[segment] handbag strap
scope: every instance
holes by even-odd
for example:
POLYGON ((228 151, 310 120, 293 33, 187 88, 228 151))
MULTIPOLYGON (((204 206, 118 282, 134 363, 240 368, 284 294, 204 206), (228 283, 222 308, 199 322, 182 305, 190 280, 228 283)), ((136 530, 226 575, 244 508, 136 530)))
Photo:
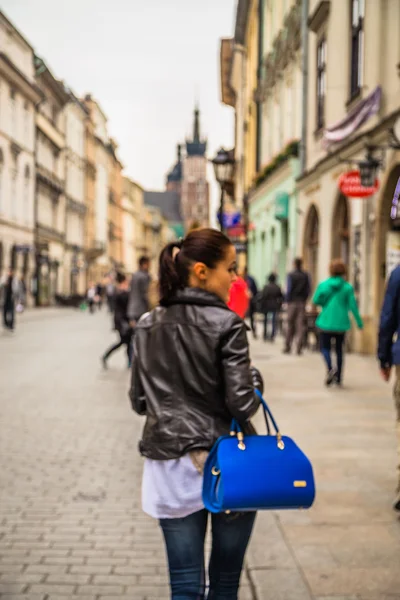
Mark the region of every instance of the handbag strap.
MULTIPOLYGON (((275 430, 278 445, 279 449, 283 450, 285 446, 280 432, 277 424, 273 416, 271 411, 261 393, 258 389, 255 389, 255 392, 260 399, 260 403, 263 409, 268 434, 270 434, 269 422, 268 417, 270 419, 275 430)), ((239 441, 239 448, 243 450, 246 447, 243 443, 243 438, 244 438, 241 426, 237 420, 233 418, 231 426, 230 432, 232 436, 237 436, 239 441)))
POLYGON ((265 413, 270 419, 277 434, 279 433, 279 429, 277 424, 273 416, 271 411, 261 393, 258 389, 255 389, 255 391, 260 400, 261 404, 263 407, 265 413))

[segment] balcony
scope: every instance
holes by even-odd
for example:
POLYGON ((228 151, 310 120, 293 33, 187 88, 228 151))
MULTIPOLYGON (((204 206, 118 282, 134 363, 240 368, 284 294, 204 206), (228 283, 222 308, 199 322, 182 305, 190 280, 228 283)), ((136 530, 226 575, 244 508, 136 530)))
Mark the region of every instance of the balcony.
POLYGON ((85 248, 85 255, 87 259, 95 259, 102 255, 106 252, 106 243, 98 240, 94 240, 89 243, 89 246, 85 248))
POLYGON ((59 194, 63 193, 64 185, 62 181, 59 178, 46 168, 36 163, 36 176, 38 180, 45 184, 59 194))

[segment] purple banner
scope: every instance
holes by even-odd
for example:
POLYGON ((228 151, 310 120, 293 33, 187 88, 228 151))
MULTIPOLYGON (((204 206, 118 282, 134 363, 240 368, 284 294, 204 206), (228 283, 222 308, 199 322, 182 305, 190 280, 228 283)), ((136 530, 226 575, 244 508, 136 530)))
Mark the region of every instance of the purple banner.
POLYGON ((343 141, 379 110, 381 101, 382 90, 379 85, 372 93, 354 107, 345 118, 333 126, 325 129, 324 134, 324 145, 326 146, 343 141))

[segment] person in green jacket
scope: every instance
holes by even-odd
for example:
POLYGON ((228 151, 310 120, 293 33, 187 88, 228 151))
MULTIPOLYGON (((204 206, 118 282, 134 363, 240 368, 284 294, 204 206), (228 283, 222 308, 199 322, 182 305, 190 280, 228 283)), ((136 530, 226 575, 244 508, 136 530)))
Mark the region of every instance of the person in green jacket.
POLYGON ((328 372, 325 383, 329 386, 334 383, 341 387, 343 364, 343 349, 345 334, 351 328, 350 311, 353 315, 359 328, 363 329, 363 322, 359 312, 353 286, 345 280, 346 272, 346 267, 343 261, 335 258, 330 265, 330 273, 331 277, 319 284, 313 298, 313 304, 323 308, 316 321, 316 325, 320 330, 321 352, 326 363, 328 372), (333 368, 331 354, 331 344, 334 338, 337 361, 337 367, 333 368))

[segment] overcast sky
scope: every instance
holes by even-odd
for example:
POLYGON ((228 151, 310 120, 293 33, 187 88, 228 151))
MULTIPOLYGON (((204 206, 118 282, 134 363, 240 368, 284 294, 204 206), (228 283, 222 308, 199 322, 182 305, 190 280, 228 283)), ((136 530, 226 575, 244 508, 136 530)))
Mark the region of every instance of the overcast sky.
POLYGON ((119 153, 127 174, 149 189, 163 189, 165 174, 175 160, 176 144, 191 132, 195 99, 199 100, 202 132, 208 137, 208 154, 211 158, 220 145, 233 146, 233 109, 221 105, 219 81, 219 38, 232 35, 234 27, 236 0, 70 0, 63 2, 56 0, 0 0, 0 7, 34 47, 36 52, 45 59, 57 78, 63 79, 79 95, 90 92, 99 102, 109 119, 109 130, 119 144, 119 153))

